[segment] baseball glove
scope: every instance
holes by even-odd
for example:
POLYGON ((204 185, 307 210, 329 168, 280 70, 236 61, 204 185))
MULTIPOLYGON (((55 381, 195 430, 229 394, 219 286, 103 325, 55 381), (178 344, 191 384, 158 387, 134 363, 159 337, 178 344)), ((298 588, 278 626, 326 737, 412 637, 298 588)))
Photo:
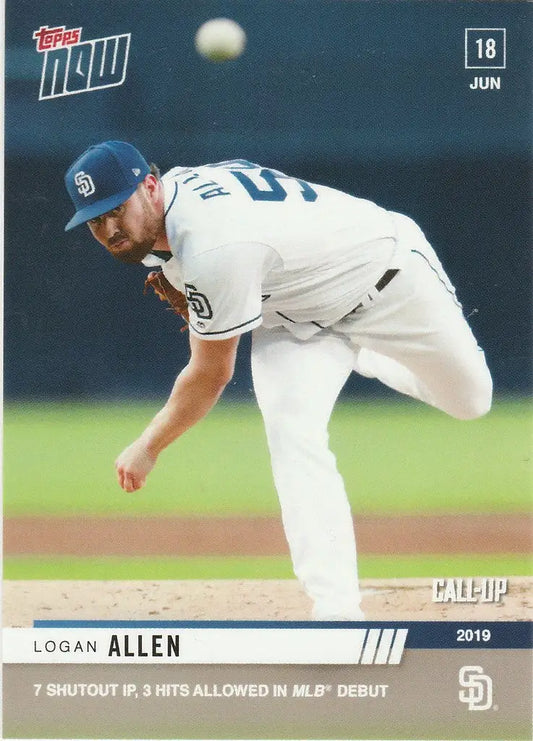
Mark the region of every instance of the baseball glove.
MULTIPOLYGON (((185 295, 170 283, 162 271, 151 271, 148 275, 145 281, 143 292, 146 295, 150 287, 155 293, 161 301, 165 301, 171 306, 167 307, 176 314, 180 315, 188 324, 189 320, 188 305, 185 295)), ((187 325, 180 330, 186 331, 187 325)))

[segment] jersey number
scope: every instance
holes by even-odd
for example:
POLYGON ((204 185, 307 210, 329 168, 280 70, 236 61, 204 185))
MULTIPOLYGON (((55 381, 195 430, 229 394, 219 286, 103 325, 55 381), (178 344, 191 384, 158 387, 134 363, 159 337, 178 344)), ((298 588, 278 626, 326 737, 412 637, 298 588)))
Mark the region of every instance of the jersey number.
POLYGON ((235 170, 230 170, 243 186, 254 201, 263 201, 280 202, 285 200, 288 194, 279 181, 283 179, 296 181, 300 185, 302 198, 308 202, 313 202, 317 199, 318 195, 314 189, 305 181, 297 178, 292 178, 276 171, 265 169, 261 169, 259 175, 270 189, 260 189, 256 185, 244 172, 235 170))

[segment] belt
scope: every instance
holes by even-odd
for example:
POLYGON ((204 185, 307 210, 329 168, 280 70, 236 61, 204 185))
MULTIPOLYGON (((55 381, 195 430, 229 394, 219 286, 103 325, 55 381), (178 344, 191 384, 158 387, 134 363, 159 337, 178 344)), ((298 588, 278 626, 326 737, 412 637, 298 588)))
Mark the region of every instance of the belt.
MULTIPOLYGON (((377 282, 374 287, 374 291, 380 292, 387 286, 399 271, 399 269, 388 269, 377 282)), ((361 302, 349 313, 352 314, 362 307, 365 303, 361 302)), ((372 298, 369 294, 370 301, 372 298)))

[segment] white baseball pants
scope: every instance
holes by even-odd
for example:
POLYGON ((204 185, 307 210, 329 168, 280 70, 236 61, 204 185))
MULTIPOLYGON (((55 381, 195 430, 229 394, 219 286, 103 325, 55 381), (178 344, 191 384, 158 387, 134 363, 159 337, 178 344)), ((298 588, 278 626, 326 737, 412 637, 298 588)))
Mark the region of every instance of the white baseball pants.
POLYGON ((399 231, 405 259, 402 269, 381 292, 372 294, 365 305, 332 327, 304 341, 297 339, 282 327, 267 329, 261 327, 253 332, 252 368, 255 391, 265 424, 274 478, 295 573, 314 603, 313 619, 362 619, 355 540, 351 513, 342 478, 337 470, 335 458, 328 445, 328 423, 337 397, 352 370, 378 379, 395 390, 421 400, 459 419, 472 419, 487 413, 491 406, 492 382, 485 360, 455 298, 455 293, 434 252, 414 222, 400 216, 399 231))

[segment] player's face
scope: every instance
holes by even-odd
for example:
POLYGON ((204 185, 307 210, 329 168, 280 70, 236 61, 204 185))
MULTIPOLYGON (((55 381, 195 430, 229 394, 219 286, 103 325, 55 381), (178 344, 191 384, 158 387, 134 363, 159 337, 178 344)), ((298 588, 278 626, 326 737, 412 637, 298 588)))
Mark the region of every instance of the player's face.
POLYGON ((146 184, 142 183, 127 201, 103 215, 88 221, 89 228, 96 240, 102 244, 111 255, 122 262, 131 263, 140 263, 152 249, 165 225, 150 191, 145 188, 146 184))

